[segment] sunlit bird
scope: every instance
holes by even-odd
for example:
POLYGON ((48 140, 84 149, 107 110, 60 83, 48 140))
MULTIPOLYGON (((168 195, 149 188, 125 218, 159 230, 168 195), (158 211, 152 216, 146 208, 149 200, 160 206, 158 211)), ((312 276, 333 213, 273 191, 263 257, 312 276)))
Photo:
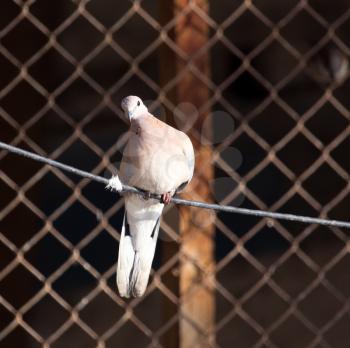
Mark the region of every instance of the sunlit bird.
POLYGON ((120 295, 124 297, 134 296, 139 297, 143 295, 146 289, 154 256, 160 224, 160 220, 164 204, 168 204, 175 193, 181 191, 192 178, 194 169, 194 152, 192 144, 188 136, 184 133, 166 124, 150 114, 140 98, 136 96, 130 96, 123 99, 121 105, 130 122, 130 136, 124 151, 119 174, 120 179, 115 175, 109 182, 109 187, 118 191, 122 189, 121 182, 147 192, 156 193, 162 195, 162 202, 150 198, 148 199, 136 194, 130 193, 125 194, 125 210, 120 240, 117 270, 117 284, 120 295))

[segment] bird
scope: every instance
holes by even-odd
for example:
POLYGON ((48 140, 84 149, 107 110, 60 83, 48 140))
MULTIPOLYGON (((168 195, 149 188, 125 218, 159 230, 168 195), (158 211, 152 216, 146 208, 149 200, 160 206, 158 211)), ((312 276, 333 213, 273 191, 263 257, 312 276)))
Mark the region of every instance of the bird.
POLYGON ((149 113, 147 107, 138 96, 128 96, 122 100, 121 105, 130 123, 130 135, 124 150, 119 172, 110 179, 107 186, 110 189, 121 192, 124 184, 135 187, 144 192, 144 196, 133 193, 124 193, 125 209, 120 238, 116 280, 119 293, 121 297, 141 297, 146 291, 155 252, 161 216, 165 204, 169 204, 173 195, 183 190, 193 177, 195 158, 193 146, 189 137, 183 132, 172 127, 149 113), (148 193, 160 194, 161 200, 150 198, 148 193))

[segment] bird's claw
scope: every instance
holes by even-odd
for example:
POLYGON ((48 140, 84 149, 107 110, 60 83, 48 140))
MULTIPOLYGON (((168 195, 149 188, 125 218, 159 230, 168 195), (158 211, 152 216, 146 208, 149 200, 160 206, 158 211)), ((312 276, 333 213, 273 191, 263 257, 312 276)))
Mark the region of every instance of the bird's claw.
POLYGON ((170 203, 171 199, 171 195, 170 192, 166 192, 168 193, 165 193, 161 195, 161 199, 162 203, 166 205, 170 203))

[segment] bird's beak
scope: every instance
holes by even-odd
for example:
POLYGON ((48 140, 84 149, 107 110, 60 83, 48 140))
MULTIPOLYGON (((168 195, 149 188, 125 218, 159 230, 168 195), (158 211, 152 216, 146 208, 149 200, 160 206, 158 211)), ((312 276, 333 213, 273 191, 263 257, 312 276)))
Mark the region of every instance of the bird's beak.
POLYGON ((134 109, 130 110, 127 111, 128 115, 128 116, 130 120, 130 122, 133 117, 135 113, 136 109, 136 106, 134 109))

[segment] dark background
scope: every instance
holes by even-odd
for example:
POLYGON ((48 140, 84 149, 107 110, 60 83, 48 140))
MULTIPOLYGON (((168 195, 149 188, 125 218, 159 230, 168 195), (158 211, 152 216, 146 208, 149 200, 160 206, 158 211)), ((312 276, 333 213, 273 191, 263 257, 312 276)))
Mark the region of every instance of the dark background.
MULTIPOLYGON (((208 110, 213 111, 213 132, 220 132, 220 120, 214 111, 226 111, 235 125, 233 132, 212 147, 221 159, 214 163, 216 178, 226 177, 224 195, 213 192, 220 202, 246 207, 349 220, 349 151, 349 80, 320 82, 317 76, 317 60, 332 46, 347 61, 350 39, 350 15, 347 1, 276 1, 259 0, 250 2, 232 1, 209 1, 210 32, 206 49, 210 56, 212 95, 208 110), (243 158, 239 166, 226 151, 229 146, 238 150, 243 158)), ((99 185, 0 151, 0 347, 40 347, 45 339, 54 347, 93 347, 104 342, 106 347, 144 346, 162 344, 167 348, 166 337, 179 320, 179 307, 156 286, 141 300, 124 301, 116 294, 115 277, 119 231, 123 212, 122 202, 99 185), (172 323, 168 325, 168 312, 173 313, 172 323)), ((156 101, 162 90, 162 71, 175 62, 162 59, 166 44, 159 35, 166 17, 158 1, 131 2, 106 0, 76 1, 18 1, 2 0, 0 14, 0 140, 56 159, 103 176, 107 175, 120 160, 127 126, 119 106, 121 99, 127 95, 138 95, 145 100, 156 101)), ((221 213, 216 218, 215 248, 216 270, 216 339, 218 347, 348 347, 350 322, 348 300, 350 293, 348 231, 295 223, 277 222, 221 213), (243 252, 236 249, 237 241, 243 242, 243 252)), ((171 258, 177 253, 177 245, 169 229, 176 235, 177 209, 173 208, 166 213, 154 265, 161 279, 177 278, 178 261, 171 258), (166 243, 175 244, 174 255, 163 253, 166 243)), ((175 105, 167 101, 165 108, 171 112, 175 105)), ((162 103, 155 103, 155 114, 162 103)))

